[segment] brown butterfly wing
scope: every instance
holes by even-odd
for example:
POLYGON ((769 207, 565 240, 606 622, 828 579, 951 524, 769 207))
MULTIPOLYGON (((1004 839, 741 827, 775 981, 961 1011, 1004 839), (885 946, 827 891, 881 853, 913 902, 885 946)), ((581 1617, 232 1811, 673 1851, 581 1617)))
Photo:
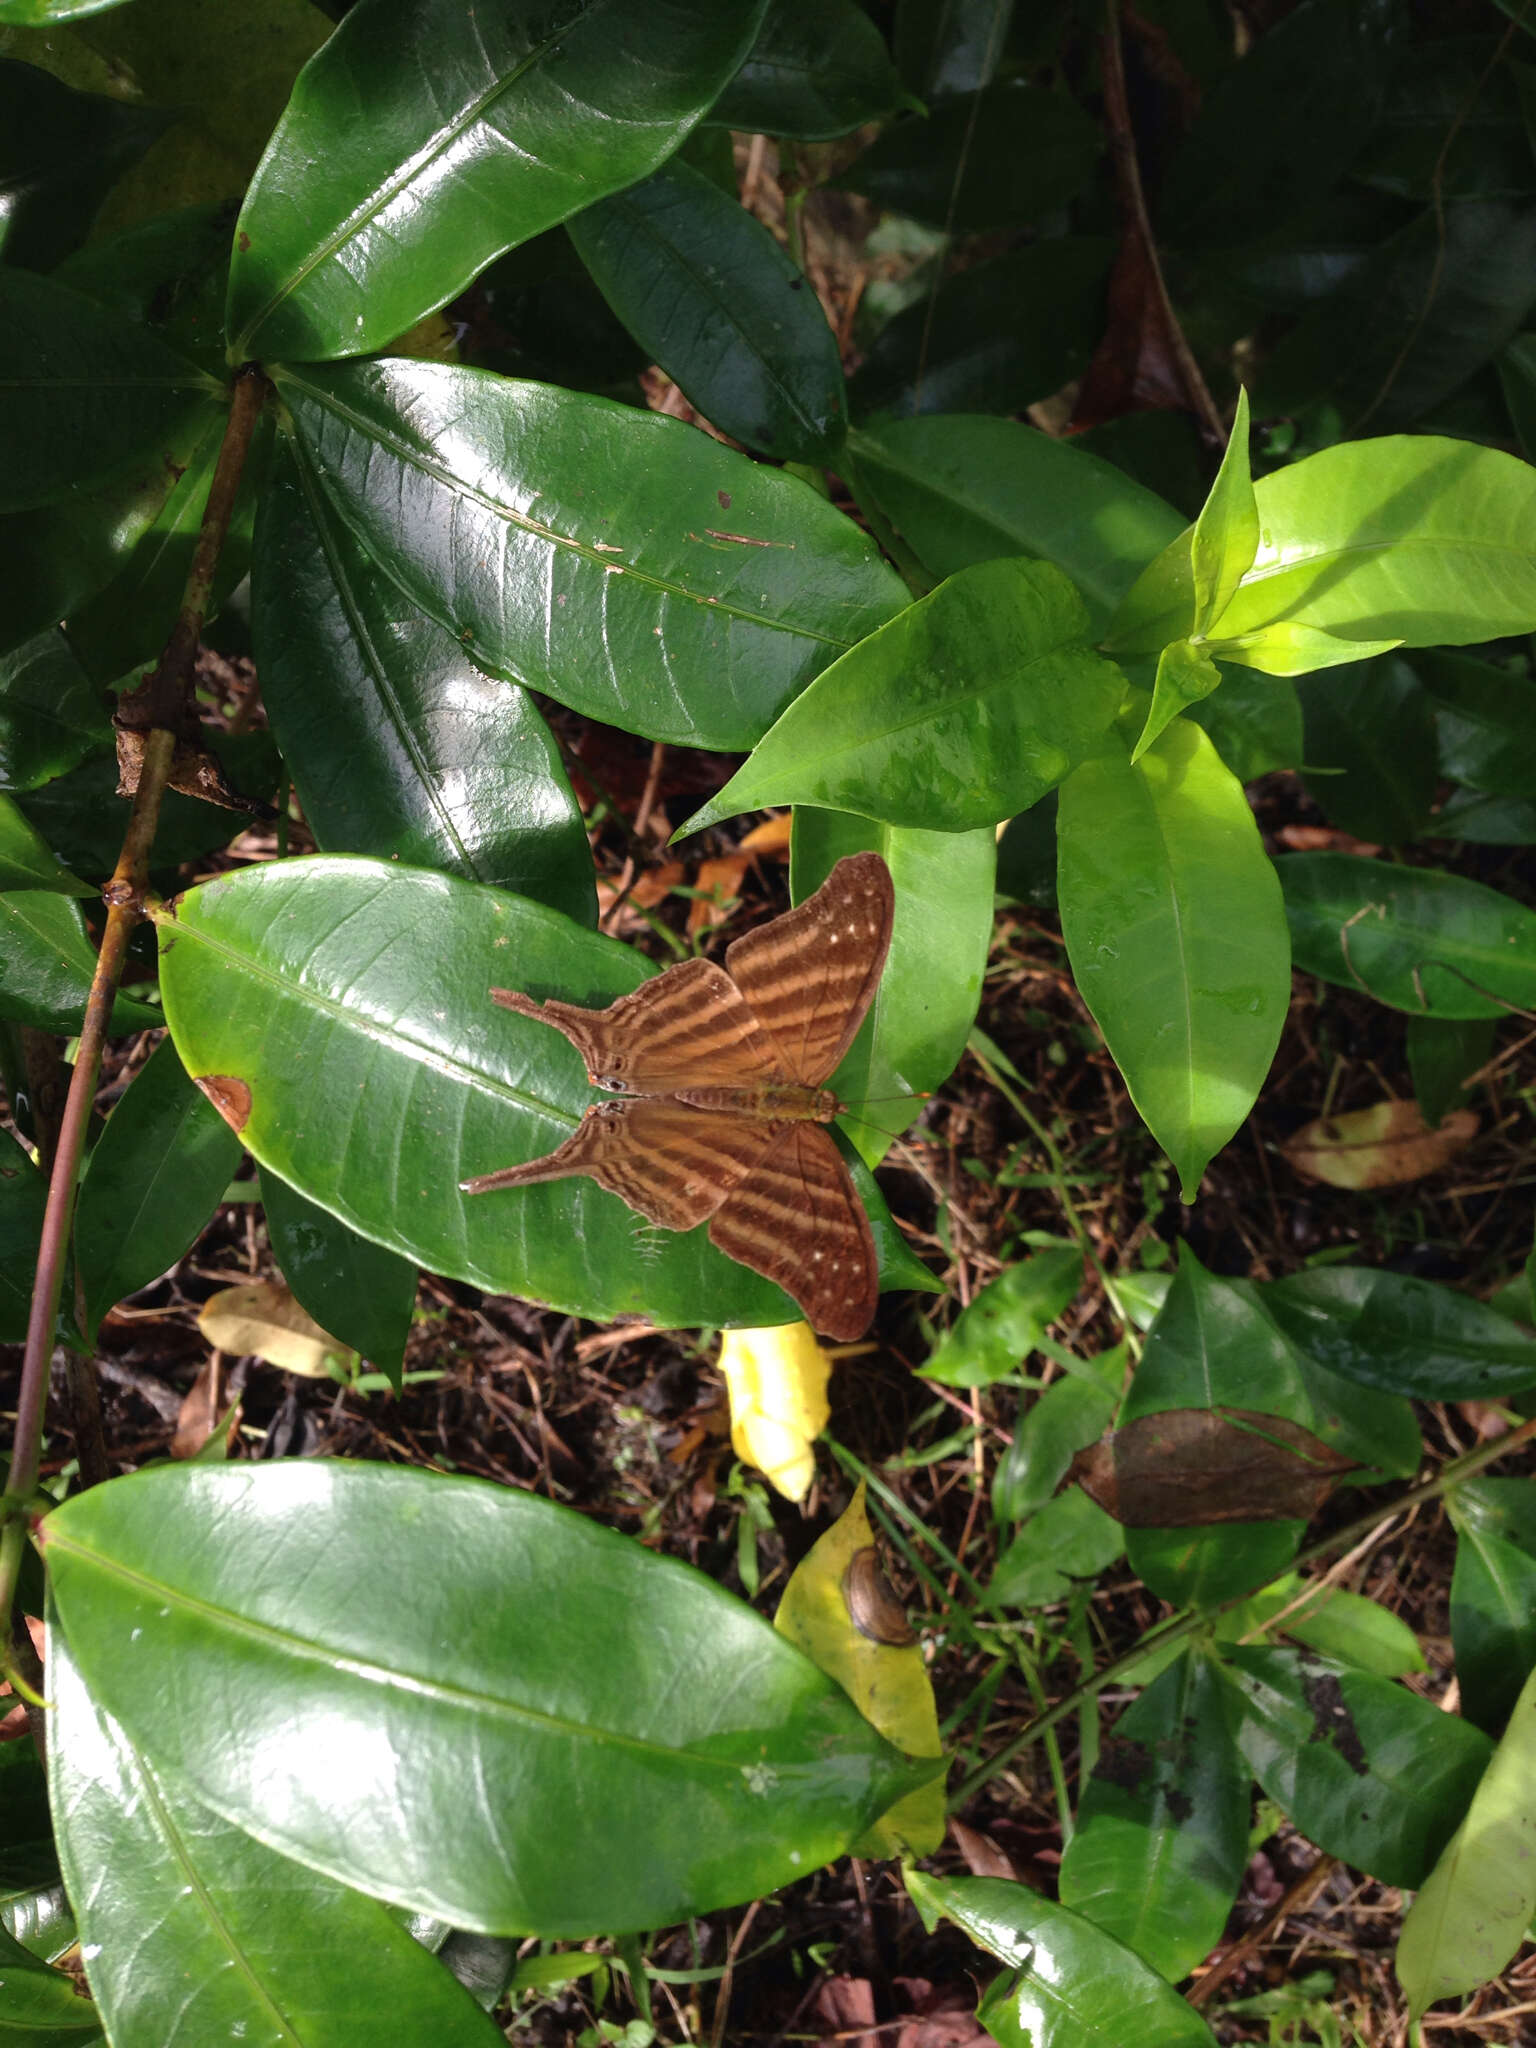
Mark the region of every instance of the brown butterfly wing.
POLYGON ((773 1043, 785 1078, 816 1088, 825 1081, 845 1054, 874 997, 888 952, 894 912, 894 892, 888 868, 879 854, 865 853, 840 859, 821 888, 802 904, 734 942, 726 952, 726 966, 756 1020, 773 1043))
POLYGON ((462 1184, 467 1192, 474 1193, 586 1175, 654 1223, 673 1230, 689 1230, 714 1214, 770 1149, 783 1124, 694 1109, 664 1098, 636 1097, 591 1106, 573 1136, 553 1152, 522 1165, 505 1168, 462 1184))
POLYGON ((777 1048, 761 1028, 729 975, 713 962, 697 959, 676 964, 604 1009, 590 1009, 553 999, 541 1004, 512 991, 492 989, 492 997, 502 1007, 554 1026, 578 1049, 594 1084, 626 1088, 642 1094, 667 1095, 691 1086, 744 1086, 784 1076, 779 1072, 777 1048))
POLYGON ((709 1238, 723 1252, 780 1285, 796 1301, 813 1329, 840 1342, 861 1338, 873 1318, 878 1298, 878 1269, 870 1224, 839 1152, 825 1128, 810 1121, 759 1127, 779 1133, 719 1207, 710 1225, 709 1238))

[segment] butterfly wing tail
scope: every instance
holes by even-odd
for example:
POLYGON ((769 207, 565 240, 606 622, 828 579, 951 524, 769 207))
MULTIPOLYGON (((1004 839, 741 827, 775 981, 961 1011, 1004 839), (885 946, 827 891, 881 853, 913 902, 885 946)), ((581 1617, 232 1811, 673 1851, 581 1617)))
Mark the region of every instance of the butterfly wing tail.
POLYGON ((597 1141, 597 1133, 589 1118, 585 1119, 577 1131, 553 1152, 520 1165, 510 1166, 459 1182, 460 1189, 469 1194, 479 1194, 510 1187, 523 1186, 581 1175, 595 1175, 602 1158, 602 1148, 597 1141))

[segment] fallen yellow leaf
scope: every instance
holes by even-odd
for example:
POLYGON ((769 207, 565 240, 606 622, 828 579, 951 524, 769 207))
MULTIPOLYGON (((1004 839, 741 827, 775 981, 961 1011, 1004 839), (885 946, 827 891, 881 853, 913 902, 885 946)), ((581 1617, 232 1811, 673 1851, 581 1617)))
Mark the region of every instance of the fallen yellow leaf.
POLYGON ((726 1381, 730 1405, 732 1445, 740 1459, 760 1469, 776 1489, 796 1503, 805 1497, 814 1476, 813 1440, 825 1426, 830 1413, 826 1393, 831 1366, 808 1325, 802 1321, 768 1328, 725 1331, 718 1363, 726 1381))
POLYGON ((291 1372, 310 1377, 332 1377, 333 1366, 351 1358, 350 1348, 324 1331, 300 1306, 284 1283, 272 1281, 258 1281, 221 1290, 206 1303, 198 1319, 198 1328, 210 1344, 231 1355, 254 1355, 291 1372))

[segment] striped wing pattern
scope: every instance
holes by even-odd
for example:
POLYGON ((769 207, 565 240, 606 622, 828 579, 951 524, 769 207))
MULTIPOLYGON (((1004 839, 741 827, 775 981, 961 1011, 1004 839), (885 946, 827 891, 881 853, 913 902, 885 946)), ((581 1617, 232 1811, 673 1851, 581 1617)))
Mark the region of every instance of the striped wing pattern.
POLYGON ((520 1166, 502 1169, 465 1185, 471 1193, 579 1176, 589 1176, 653 1223, 675 1230, 691 1229, 715 1214, 791 1124, 696 1110, 662 1097, 639 1096, 591 1106, 574 1134, 554 1152, 520 1166))
POLYGON ((819 1121, 752 1114, 752 1091, 761 1086, 821 1087, 846 1052, 872 1002, 888 952, 894 911, 893 885, 883 858, 870 852, 842 859, 812 898, 728 947, 725 968, 703 960, 681 962, 602 1011, 493 989, 498 1005, 556 1028, 579 1050, 593 1083, 633 1091, 621 1101, 592 1106, 571 1138, 546 1157, 462 1183, 472 1193, 586 1174, 656 1225, 684 1231, 712 1218, 709 1238, 720 1250, 785 1288, 817 1330, 842 1342, 862 1336, 878 1303, 878 1267, 868 1219, 835 1143, 819 1121), (715 1087, 742 1091, 740 1109, 701 1108, 671 1099, 684 1091, 715 1087))
POLYGON ((621 1086, 642 1094, 668 1095, 690 1086, 748 1086, 782 1077, 776 1047, 759 1025, 726 970, 712 962, 697 959, 677 964, 601 1011, 553 1000, 540 1004, 508 990, 491 991, 499 1005, 557 1028, 578 1049, 594 1084, 621 1086))
POLYGON ((873 1318, 878 1298, 878 1268, 870 1225, 841 1156, 824 1126, 802 1121, 774 1127, 779 1135, 716 1211, 709 1230, 710 1240, 723 1252, 785 1288, 817 1331, 843 1343, 861 1338, 873 1318))
POLYGON ((815 1088, 827 1079, 848 1049, 875 995, 889 947, 894 911, 894 893, 889 871, 880 855, 867 853, 841 859, 821 888, 798 907, 734 942, 726 951, 726 967, 758 1023, 777 1046, 783 1077, 815 1088))

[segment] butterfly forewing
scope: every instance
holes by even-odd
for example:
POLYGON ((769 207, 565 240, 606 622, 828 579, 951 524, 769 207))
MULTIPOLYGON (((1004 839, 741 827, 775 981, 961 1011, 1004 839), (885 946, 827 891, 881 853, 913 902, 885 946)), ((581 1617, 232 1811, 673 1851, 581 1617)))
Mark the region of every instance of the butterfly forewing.
POLYGON ((895 897, 888 869, 880 856, 870 853, 844 858, 819 890, 798 907, 737 940, 726 950, 726 968, 777 1051, 783 1078, 815 1088, 828 1078, 851 1044, 878 987, 891 937, 895 897))
POLYGON ((652 1222, 673 1230, 691 1229, 714 1214, 744 1177, 752 1172, 785 1126, 774 1122, 699 1111, 660 1097, 636 1097, 590 1107, 576 1133, 554 1152, 521 1166, 504 1169, 465 1185, 472 1193, 584 1175, 592 1178, 652 1222))
POLYGON ((715 963, 697 959, 675 965, 599 1012, 553 999, 541 1005, 510 991, 492 991, 500 1005, 554 1026, 578 1048, 592 1080, 645 1094, 668 1095, 690 1086, 749 1086, 778 1077, 777 1048, 760 1027, 729 975, 715 963))
POLYGON ((840 1342, 862 1337, 874 1314, 878 1297, 878 1267, 869 1223, 843 1160, 828 1132, 817 1123, 797 1122, 781 1127, 778 1137, 717 1210, 709 1229, 710 1240, 723 1252, 785 1288, 816 1330, 840 1342))

